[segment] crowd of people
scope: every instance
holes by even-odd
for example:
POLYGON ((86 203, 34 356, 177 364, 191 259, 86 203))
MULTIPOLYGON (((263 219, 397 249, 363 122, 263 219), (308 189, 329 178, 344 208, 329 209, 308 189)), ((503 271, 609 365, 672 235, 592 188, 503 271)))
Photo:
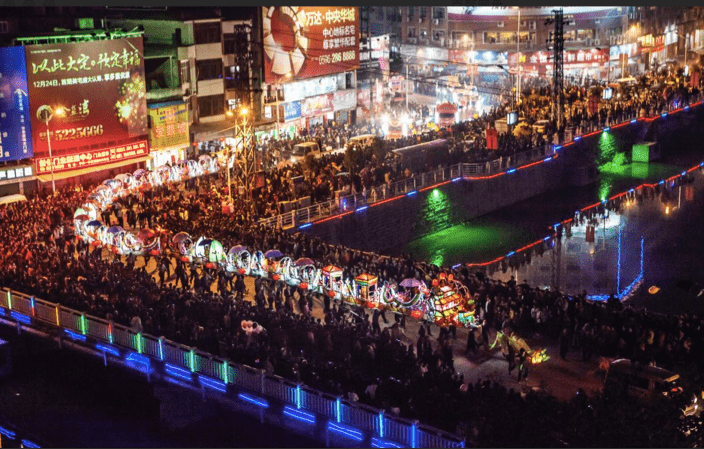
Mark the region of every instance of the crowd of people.
MULTIPOLYGON (((550 446, 566 439, 585 444, 602 441, 603 433, 593 432, 608 413, 593 417, 597 399, 581 396, 570 404, 556 405, 554 398, 510 389, 488 380, 468 384, 453 366, 456 356, 474 357, 479 350, 490 354, 490 337, 495 331, 514 332, 527 338, 538 333, 558 343, 561 357, 589 361, 595 357, 628 357, 635 361, 687 372, 698 383, 704 372, 704 317, 689 314, 661 316, 623 306, 615 297, 604 303, 589 302, 585 294, 569 297, 557 291, 536 289, 513 281, 502 283, 465 267, 442 269, 410 257, 394 258, 327 244, 319 239, 260 225, 257 217, 280 211, 275 204, 297 195, 290 181, 303 173, 300 165, 274 170, 267 178, 264 192, 252 203, 237 195, 233 213, 226 213, 221 206, 227 190, 212 176, 129 195, 114 203, 102 218, 130 229, 154 228, 216 238, 227 248, 237 244, 263 251, 277 249, 293 258, 310 257, 319 267, 333 262, 350 278, 365 272, 379 276, 380 283, 412 277, 429 282, 441 272, 451 273, 473 293, 479 326, 467 335, 467 354, 456 354, 452 347, 455 329, 422 324, 417 340, 405 335, 406 315, 368 311, 333 301, 328 297, 270 280, 255 279, 254 290, 248 293, 243 276, 225 270, 184 263, 167 248, 161 256, 117 256, 73 237, 73 213, 86 199, 86 191, 63 189, 54 196, 36 195, 25 202, 0 206, 0 285, 70 307, 156 336, 160 336, 336 394, 453 432, 460 430, 473 445, 518 445, 528 434, 550 446), (522 423, 514 416, 531 416, 522 423), (576 422, 574 415, 591 418, 576 422)), ((320 157, 310 169, 316 173, 316 186, 331 182, 330 186, 302 191, 320 201, 342 187, 331 168, 344 163, 342 155, 320 157)), ((407 174, 383 159, 370 174, 369 183, 385 182, 407 174)), ((503 113, 497 110, 481 119, 452 127, 452 136, 462 136, 503 113)), ((372 161, 372 150, 367 148, 363 161, 372 161)), ((625 403, 610 403, 614 408, 630 406, 625 403)), ((407 145, 403 139, 389 145, 407 145)))

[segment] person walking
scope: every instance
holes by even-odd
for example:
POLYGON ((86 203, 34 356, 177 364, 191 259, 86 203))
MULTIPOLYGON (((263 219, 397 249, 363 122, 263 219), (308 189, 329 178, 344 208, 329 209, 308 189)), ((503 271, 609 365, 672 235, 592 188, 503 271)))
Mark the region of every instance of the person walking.
POLYGON ((528 356, 527 351, 523 348, 519 349, 518 362, 518 383, 522 380, 526 380, 528 375, 528 356))
POLYGON ((570 340, 568 335, 567 328, 563 328, 562 332, 558 338, 560 356, 562 360, 566 360, 566 358, 569 348, 570 340))

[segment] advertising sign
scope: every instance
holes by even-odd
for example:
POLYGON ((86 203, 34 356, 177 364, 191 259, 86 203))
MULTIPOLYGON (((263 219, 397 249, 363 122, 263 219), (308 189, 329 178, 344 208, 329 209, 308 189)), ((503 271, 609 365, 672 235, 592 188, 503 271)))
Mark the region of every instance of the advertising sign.
POLYGON ((0 168, 0 182, 4 181, 13 180, 22 180, 20 179, 33 176, 33 169, 32 165, 24 166, 25 165, 17 167, 6 167, 0 168))
POLYGON ((388 71, 389 67, 389 59, 390 55, 389 42, 389 35, 384 35, 371 37, 371 60, 370 57, 370 50, 368 46, 360 44, 360 68, 368 70, 371 65, 371 69, 377 71, 388 71))
POLYGON ((353 70, 359 66, 359 7, 338 6, 330 7, 272 6, 262 8, 262 24, 264 44, 264 77, 269 84, 289 74, 294 79, 301 79, 353 70))
MULTIPOLYGON (((608 62, 606 50, 600 51, 596 49, 588 50, 564 50, 564 65, 574 64, 595 63, 599 64, 608 62)), ((553 53, 546 51, 540 51, 538 52, 522 52, 520 55, 520 64, 552 64, 553 60, 553 53)), ((517 53, 510 53, 508 59, 508 64, 513 67, 516 63, 517 53)), ((618 47, 612 46, 612 50, 618 47)), ((526 70, 523 66, 521 70, 526 70)))
MULTIPOLYGON (((60 172, 70 170, 85 168, 107 164, 144 156, 150 154, 146 140, 129 144, 96 150, 83 151, 79 153, 59 156, 53 155, 54 172, 60 172)), ((35 163, 37 175, 47 174, 51 172, 50 161, 50 157, 35 157, 35 163)))
POLYGON ((34 45, 26 47, 26 63, 29 87, 31 125, 33 129, 33 146, 35 155, 48 156, 47 127, 42 117, 45 112, 54 111, 53 117, 49 123, 53 156, 70 155, 75 156, 101 153, 109 147, 118 147, 137 141, 146 141, 148 134, 143 45, 141 37, 133 38, 62 44, 34 45), (64 115, 55 112, 64 110, 64 115))
POLYGON ((301 117, 301 101, 296 101, 292 102, 283 104, 284 112, 284 117, 285 121, 297 119, 301 117))
POLYGON ((283 84, 284 96, 286 102, 302 100, 305 98, 335 92, 338 86, 338 81, 336 76, 328 76, 319 78, 283 84))
POLYGON ((186 104, 182 103, 177 104, 163 105, 154 105, 149 107, 149 115, 151 118, 152 126, 150 132, 150 141, 152 149, 161 149, 179 146, 188 146, 190 143, 188 111, 186 104))
POLYGON ((357 104, 357 94, 356 89, 348 89, 350 90, 339 91, 335 92, 333 101, 334 105, 334 111, 347 110, 356 108, 357 104))
POLYGON ((302 103, 301 110, 301 115, 304 117, 308 117, 315 116, 333 111, 334 95, 332 94, 328 94, 307 98, 300 103, 302 103))
POLYGON ((30 123, 27 79, 24 46, 0 47, 0 162, 29 158, 33 156, 31 137, 32 136, 30 123))

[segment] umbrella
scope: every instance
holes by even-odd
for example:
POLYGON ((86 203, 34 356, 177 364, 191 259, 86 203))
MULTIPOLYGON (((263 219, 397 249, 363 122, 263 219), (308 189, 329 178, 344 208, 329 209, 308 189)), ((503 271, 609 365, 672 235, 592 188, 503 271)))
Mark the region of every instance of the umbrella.
POLYGON ((133 175, 134 175, 135 178, 137 178, 141 176, 143 176, 148 173, 148 171, 144 169, 139 169, 135 171, 133 175))
POLYGON ((237 245, 233 247, 228 251, 228 254, 236 255, 246 251, 246 247, 245 247, 241 245, 237 245))
POLYGON ((108 191, 112 190, 106 185, 101 185, 97 187, 96 187, 94 191, 94 192, 98 193, 99 192, 108 191))
POLYGON ((102 226, 102 223, 100 221, 96 220, 92 220, 85 225, 88 227, 98 227, 102 226))
POLYGON ((125 183, 129 182, 127 181, 133 176, 130 174, 126 174, 122 173, 124 174, 119 174, 115 176, 115 179, 125 183))
POLYGON ((116 234, 125 230, 122 227, 118 226, 111 226, 111 227, 107 229, 107 232, 112 234, 116 234))
POLYGON ((399 285, 403 287, 419 287, 423 284, 418 280, 414 278, 405 278, 399 285))
POLYGON ((180 232, 173 236, 172 241, 175 245, 187 239, 190 239, 190 235, 184 232, 180 232))
POLYGON ((279 250, 270 250, 263 254, 267 258, 274 258, 278 257, 283 256, 283 252, 282 254, 279 250))
POLYGON ((304 266, 307 265, 314 265, 314 261, 312 259, 308 258, 300 258, 295 261, 295 265, 298 267, 304 266))
POLYGON ((77 216, 76 217, 75 215, 74 220, 83 221, 89 220, 90 218, 91 217, 86 214, 82 214, 77 216))

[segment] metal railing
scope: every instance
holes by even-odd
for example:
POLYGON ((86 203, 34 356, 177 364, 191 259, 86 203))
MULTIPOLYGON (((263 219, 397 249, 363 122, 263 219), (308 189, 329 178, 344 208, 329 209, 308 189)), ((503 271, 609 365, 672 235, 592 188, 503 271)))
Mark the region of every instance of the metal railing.
POLYGON ((245 365, 241 365, 185 345, 147 334, 138 333, 127 327, 56 304, 3 288, 0 292, 0 318, 12 320, 21 326, 58 328, 61 335, 83 345, 92 345, 107 357, 108 353, 129 362, 145 364, 147 372, 151 372, 150 362, 163 363, 165 372, 177 375, 182 379, 204 389, 223 386, 219 392, 229 397, 235 393, 226 388, 231 385, 245 389, 263 397, 274 399, 299 410, 314 414, 335 423, 347 425, 367 432, 374 439, 392 440, 408 447, 464 447, 463 439, 459 436, 405 419, 387 415, 381 410, 361 404, 348 402, 341 397, 328 394, 245 365))

